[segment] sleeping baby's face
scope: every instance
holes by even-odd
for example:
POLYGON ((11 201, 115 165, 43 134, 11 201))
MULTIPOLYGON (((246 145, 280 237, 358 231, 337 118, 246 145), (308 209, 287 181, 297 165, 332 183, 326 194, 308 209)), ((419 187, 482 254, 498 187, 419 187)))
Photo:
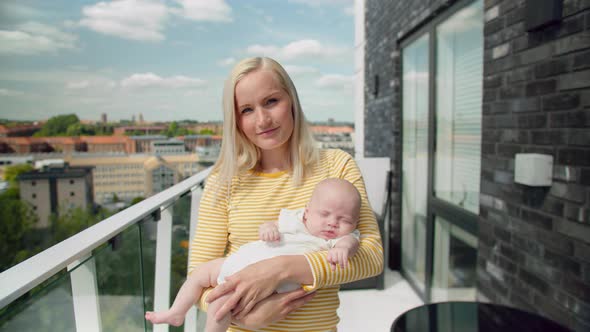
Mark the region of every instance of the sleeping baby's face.
POLYGON ((304 220, 307 230, 313 235, 325 239, 334 239, 349 234, 356 229, 357 223, 359 217, 360 201, 358 193, 352 184, 344 180, 329 179, 321 182, 315 189, 311 199, 305 210, 304 220))

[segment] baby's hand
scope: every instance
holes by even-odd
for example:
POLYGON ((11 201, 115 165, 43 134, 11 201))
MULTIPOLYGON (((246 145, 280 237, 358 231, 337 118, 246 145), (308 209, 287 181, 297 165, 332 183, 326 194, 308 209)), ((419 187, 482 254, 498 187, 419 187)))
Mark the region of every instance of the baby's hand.
POLYGON ((348 266, 349 250, 345 248, 334 247, 328 251, 327 260, 330 264, 333 271, 336 270, 337 265, 340 265, 341 268, 345 268, 348 266))
POLYGON ((280 241, 280 234, 276 222, 269 222, 262 224, 259 229, 259 236, 260 240, 267 242, 275 242, 280 241))

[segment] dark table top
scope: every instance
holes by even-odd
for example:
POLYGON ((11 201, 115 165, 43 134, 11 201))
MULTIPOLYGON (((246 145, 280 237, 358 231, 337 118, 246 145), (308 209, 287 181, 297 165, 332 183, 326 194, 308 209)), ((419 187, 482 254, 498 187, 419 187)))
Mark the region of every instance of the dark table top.
POLYGON ((545 331, 558 332, 570 332, 572 331, 551 320, 533 313, 501 305, 478 302, 441 302, 428 304, 411 309, 397 318, 392 325, 391 332, 470 332, 474 331, 483 332, 494 332, 498 331, 507 332, 513 331, 518 332, 541 332, 545 331))

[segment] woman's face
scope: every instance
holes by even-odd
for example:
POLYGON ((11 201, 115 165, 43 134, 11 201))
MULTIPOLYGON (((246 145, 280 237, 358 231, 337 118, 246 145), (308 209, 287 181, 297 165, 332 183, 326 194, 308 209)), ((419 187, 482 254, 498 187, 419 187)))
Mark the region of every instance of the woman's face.
POLYGON ((292 112, 292 102, 289 96, 275 79, 269 70, 256 70, 243 77, 235 86, 236 119, 239 128, 248 139, 265 153, 285 153, 290 138, 293 131, 294 123, 292 112))

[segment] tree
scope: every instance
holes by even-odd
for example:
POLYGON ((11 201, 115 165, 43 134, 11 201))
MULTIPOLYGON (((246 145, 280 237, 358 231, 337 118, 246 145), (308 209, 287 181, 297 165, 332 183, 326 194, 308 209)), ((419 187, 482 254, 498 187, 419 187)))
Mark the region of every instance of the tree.
POLYGON ((178 126, 177 122, 174 121, 169 124, 168 128, 165 133, 167 135, 165 136, 171 137, 175 136, 177 132, 179 127, 178 126))
POLYGON ((89 135, 91 136, 96 134, 96 131, 94 127, 86 125, 80 124, 82 123, 75 123, 68 126, 65 135, 68 136, 74 136, 89 135))
POLYGON ((101 209, 95 213, 91 207, 85 209, 81 207, 66 208, 62 206, 59 209, 59 213, 50 215, 52 234, 52 241, 51 245, 56 244, 101 221, 111 215, 107 210, 101 209))
POLYGON ((18 175, 22 173, 30 172, 34 169, 32 165, 28 164, 16 164, 18 165, 9 166, 5 169, 4 176, 4 180, 9 182, 11 186, 16 187, 18 187, 17 180, 18 175))
POLYGON ((29 257, 34 248, 29 248, 24 240, 27 233, 31 230, 32 225, 38 220, 30 205, 20 200, 17 188, 11 188, 0 195, 0 272, 1 272, 24 260, 29 257))
POLYGON ((69 126, 80 122, 79 118, 74 114, 69 114, 67 115, 61 115, 55 116, 49 119, 43 126, 41 130, 34 134, 35 137, 52 136, 62 136, 66 135, 69 126))
POLYGON ((208 128, 205 128, 199 131, 200 136, 201 135, 213 135, 215 134, 213 130, 208 128))
POLYGON ((135 197, 131 200, 130 205, 131 206, 144 200, 145 198, 141 196, 137 196, 139 197, 135 197))

